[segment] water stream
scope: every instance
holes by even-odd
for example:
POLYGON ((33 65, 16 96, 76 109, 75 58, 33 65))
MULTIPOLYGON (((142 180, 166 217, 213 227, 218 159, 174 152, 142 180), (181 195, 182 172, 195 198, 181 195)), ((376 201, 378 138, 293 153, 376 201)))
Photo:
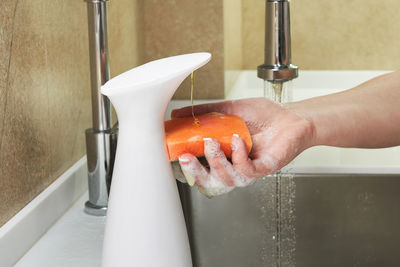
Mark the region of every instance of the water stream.
MULTIPOLYGON (((275 253, 272 254, 275 256, 275 267, 288 266, 294 266, 295 234, 295 229, 293 228, 294 218, 294 202, 293 204, 295 189, 293 180, 293 176, 288 174, 283 174, 280 170, 274 174, 269 176, 276 180, 274 184, 275 188, 274 193, 275 225, 275 234, 273 238, 275 242, 275 253), (285 184, 285 191, 281 190, 285 184)), ((264 81, 264 97, 274 101, 280 104, 291 100, 291 89, 290 84, 279 82, 272 82, 264 81)))

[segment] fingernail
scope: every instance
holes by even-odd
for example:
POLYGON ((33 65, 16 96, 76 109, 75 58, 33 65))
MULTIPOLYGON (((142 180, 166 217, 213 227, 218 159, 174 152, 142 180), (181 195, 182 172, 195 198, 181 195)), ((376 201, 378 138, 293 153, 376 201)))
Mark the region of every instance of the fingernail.
POLYGON ((206 157, 213 158, 218 157, 223 155, 223 153, 224 152, 220 151, 220 144, 217 140, 210 138, 203 138, 204 142, 204 153, 206 157))
MULTIPOLYGON (((237 141, 236 143, 234 139, 236 138, 232 138, 231 147, 232 151, 236 151, 238 148, 237 141)), ((239 137, 239 135, 237 134, 233 134, 233 137, 239 137)))
POLYGON ((187 172, 183 169, 182 168, 182 172, 184 175, 188 184, 192 187, 195 183, 195 179, 187 172))
POLYGON ((190 160, 186 158, 179 157, 179 162, 184 163, 188 163, 190 160))

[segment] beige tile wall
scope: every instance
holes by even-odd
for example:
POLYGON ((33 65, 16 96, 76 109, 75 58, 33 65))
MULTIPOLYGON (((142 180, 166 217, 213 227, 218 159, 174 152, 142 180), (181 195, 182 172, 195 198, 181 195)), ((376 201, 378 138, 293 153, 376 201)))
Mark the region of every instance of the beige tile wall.
MULTIPOLYGON (((2 0, 0 10, 0 222, 1 226, 46 187, 58 176, 85 154, 84 130, 91 126, 91 113, 86 4, 81 0, 2 0)), ((111 73, 114 75, 138 64, 135 14, 137 10, 136 1, 126 0, 119 0, 109 4, 110 56, 111 73), (119 27, 123 23, 125 27, 119 27)))
MULTIPOLYGON (((212 60, 204 67, 195 72, 195 98, 200 99, 219 98, 223 98, 224 94, 224 54, 223 31, 223 0, 190 1, 186 0, 141 0, 142 25, 139 31, 140 37, 139 39, 143 58, 143 62, 164 57, 185 53, 208 51, 212 53, 212 60)), ((189 79, 186 79, 173 97, 181 99, 190 97, 190 86, 189 79)))
POLYGON ((239 70, 243 68, 243 42, 244 38, 242 35, 242 0, 223 0, 224 32, 224 60, 225 70, 239 70))
MULTIPOLYGON (((373 0, 291 0, 292 22, 292 55, 293 63, 297 65, 302 69, 334 69, 338 70, 347 69, 375 69, 386 70, 399 69, 400 63, 400 14, 400 1, 394 0, 377 1, 373 0)), ((243 68, 248 69, 255 69, 263 60, 264 24, 264 10, 265 0, 242 0, 243 29, 243 68)))

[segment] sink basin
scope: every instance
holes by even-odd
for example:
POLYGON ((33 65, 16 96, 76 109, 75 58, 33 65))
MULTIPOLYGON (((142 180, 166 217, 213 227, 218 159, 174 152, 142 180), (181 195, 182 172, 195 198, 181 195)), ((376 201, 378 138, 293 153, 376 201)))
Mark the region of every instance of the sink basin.
MULTIPOLYGON (((282 171, 290 173, 281 177, 280 201, 277 200, 275 177, 264 177, 251 186, 234 190, 230 194, 208 199, 203 196, 194 188, 180 186, 181 196, 191 241, 193 259, 196 267, 219 266, 239 267, 244 266, 278 266, 277 261, 282 266, 395 266, 398 262, 395 248, 400 239, 397 229, 400 222, 400 212, 396 204, 400 202, 400 154, 399 147, 380 149, 348 149, 319 146, 307 150, 297 157, 291 165, 282 171), (278 225, 280 238, 278 243, 278 225)), ((292 81, 294 100, 333 93, 353 87, 385 72, 340 72, 306 71, 300 73, 298 79, 292 81)), ((232 88, 227 91, 227 99, 236 99, 246 97, 259 97, 263 95, 263 82, 256 78, 256 72, 245 71, 236 75, 237 79, 232 88)), ((174 102, 175 107, 189 104, 186 102, 174 102)))

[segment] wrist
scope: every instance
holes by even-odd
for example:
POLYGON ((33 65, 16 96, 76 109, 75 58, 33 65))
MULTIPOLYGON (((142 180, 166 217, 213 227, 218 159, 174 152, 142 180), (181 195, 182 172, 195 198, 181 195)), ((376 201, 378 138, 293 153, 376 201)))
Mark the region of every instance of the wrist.
POLYGON ((301 102, 292 102, 283 104, 283 107, 294 116, 295 116, 298 121, 298 123, 302 129, 301 132, 301 137, 303 141, 303 150, 307 149, 314 146, 319 145, 318 141, 317 130, 316 124, 311 112, 309 112, 301 102))

